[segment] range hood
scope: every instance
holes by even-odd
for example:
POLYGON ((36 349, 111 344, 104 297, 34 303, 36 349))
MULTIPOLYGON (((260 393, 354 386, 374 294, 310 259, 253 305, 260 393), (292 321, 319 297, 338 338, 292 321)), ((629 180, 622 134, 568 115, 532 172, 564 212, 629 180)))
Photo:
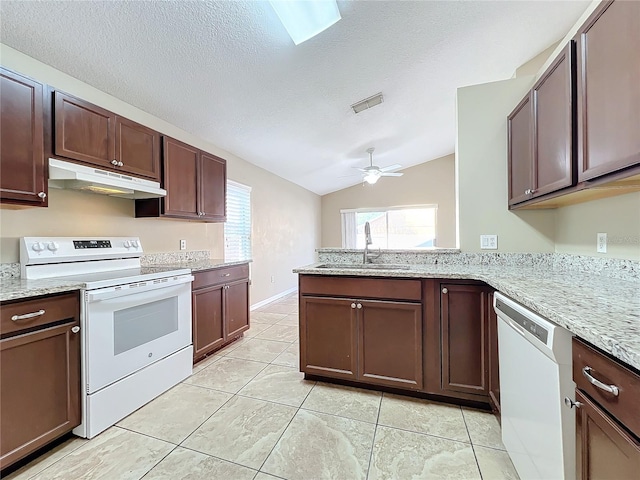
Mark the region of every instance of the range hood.
POLYGON ((163 197, 168 193, 160 187, 160 183, 119 173, 85 166, 52 158, 49 158, 49 186, 53 188, 59 188, 72 189, 101 194, 131 199, 139 199, 163 197))

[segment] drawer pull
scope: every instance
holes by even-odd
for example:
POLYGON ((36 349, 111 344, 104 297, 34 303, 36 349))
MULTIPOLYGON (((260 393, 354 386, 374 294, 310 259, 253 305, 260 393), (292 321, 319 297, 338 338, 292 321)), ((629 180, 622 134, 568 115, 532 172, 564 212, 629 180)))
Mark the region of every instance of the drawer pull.
POLYGON ((228 273, 226 273, 221 276, 225 277, 228 277, 232 274, 228 273))
POLYGON ((617 386, 613 385, 607 385, 597 379, 591 375, 592 368, 586 365, 582 370, 583 375, 590 383, 599 388, 605 391, 614 395, 615 396, 619 396, 619 390, 617 386))
POLYGON ((16 321, 28 319, 44 315, 45 314, 45 310, 39 310, 39 311, 21 315, 15 315, 11 317, 11 321, 16 321))

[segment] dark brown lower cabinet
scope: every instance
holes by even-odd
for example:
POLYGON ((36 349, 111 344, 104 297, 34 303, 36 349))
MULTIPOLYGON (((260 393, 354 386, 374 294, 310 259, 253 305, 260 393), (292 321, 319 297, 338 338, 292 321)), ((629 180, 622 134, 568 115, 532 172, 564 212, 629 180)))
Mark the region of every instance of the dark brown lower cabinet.
POLYGON ((584 480, 627 479, 637 478, 640 471, 640 442, 624 429, 619 426, 597 403, 593 402, 579 390, 576 390, 576 399, 581 405, 576 414, 576 451, 577 455, 576 478, 584 480))
POLYGON ((355 310, 358 314, 359 347, 359 360, 358 379, 370 383, 394 387, 422 390, 423 383, 422 360, 422 309, 420 304, 391 301, 362 301, 357 303, 355 310))
POLYGON ((488 287, 475 285, 440 283, 442 375, 442 391, 454 396, 458 393, 487 396, 489 391, 488 331, 489 291, 488 287))
POLYGON ((331 298, 324 298, 301 296, 300 301, 300 320, 301 371, 308 374, 353 380, 357 378, 357 344, 358 340, 356 311, 350 306, 353 302, 349 299, 331 298))
POLYGON ((192 328, 194 351, 194 362, 215 351, 240 337, 249 327, 249 271, 248 264, 218 268, 194 273, 194 278, 192 296, 192 328))
POLYGON ((495 413, 500 414, 500 390, 499 367, 498 338, 498 319, 493 306, 493 292, 490 292, 488 299, 488 334, 489 350, 488 354, 489 368, 489 397, 492 408, 495 413))
POLYGON ((2 305, 2 332, 3 338, 0 342, 0 452, 0 468, 4 469, 76 427, 81 421, 80 386, 80 356, 79 311, 77 294, 67 295, 2 305), (42 311, 40 315, 13 320, 14 316, 23 316, 42 311))

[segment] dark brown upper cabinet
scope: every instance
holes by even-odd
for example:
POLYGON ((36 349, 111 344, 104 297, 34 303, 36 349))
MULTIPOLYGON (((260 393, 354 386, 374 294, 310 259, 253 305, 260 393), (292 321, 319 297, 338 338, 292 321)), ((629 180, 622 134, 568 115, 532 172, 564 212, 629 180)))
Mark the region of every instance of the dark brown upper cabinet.
POLYGON ((169 137, 165 136, 163 143, 163 187, 168 191, 165 198, 136 200, 136 217, 154 217, 161 216, 217 222, 224 222, 226 218, 226 164, 225 160, 169 137))
POLYGON ((55 124, 54 151, 55 155, 102 168, 160 181, 160 133, 78 98, 56 91, 54 95, 54 110, 55 124))
POLYGON ((632 1, 619 1, 605 1, 589 18, 577 34, 577 83, 578 155, 578 177, 580 181, 589 180, 640 163, 640 3, 632 1))
POLYGON ((47 169, 44 154, 44 139, 43 120, 44 88, 42 84, 24 76, 0 67, 0 141, 0 201, 4 203, 12 203, 41 206, 48 206, 46 173, 47 169))
POLYGON ((529 200, 532 181, 532 171, 533 155, 531 129, 532 121, 532 107, 531 96, 529 93, 518 105, 508 117, 507 121, 508 131, 508 154, 509 206, 514 205, 529 200))
POLYGON ((571 41, 536 83, 531 90, 508 117, 509 205, 511 206, 575 185, 575 174, 573 148, 572 111, 574 86, 573 60, 573 45, 571 41))

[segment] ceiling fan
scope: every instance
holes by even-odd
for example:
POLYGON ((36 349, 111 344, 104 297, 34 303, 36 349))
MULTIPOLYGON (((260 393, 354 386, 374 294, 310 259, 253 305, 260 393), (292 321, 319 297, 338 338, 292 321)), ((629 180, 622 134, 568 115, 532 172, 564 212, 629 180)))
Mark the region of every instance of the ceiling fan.
POLYGON ((403 175, 403 173, 393 173, 393 171, 403 167, 398 164, 391 165, 384 167, 373 166, 372 157, 375 148, 370 148, 366 150, 369 153, 370 165, 364 168, 352 167, 364 173, 363 180, 370 184, 375 184, 379 178, 384 176, 391 177, 398 177, 403 175))

